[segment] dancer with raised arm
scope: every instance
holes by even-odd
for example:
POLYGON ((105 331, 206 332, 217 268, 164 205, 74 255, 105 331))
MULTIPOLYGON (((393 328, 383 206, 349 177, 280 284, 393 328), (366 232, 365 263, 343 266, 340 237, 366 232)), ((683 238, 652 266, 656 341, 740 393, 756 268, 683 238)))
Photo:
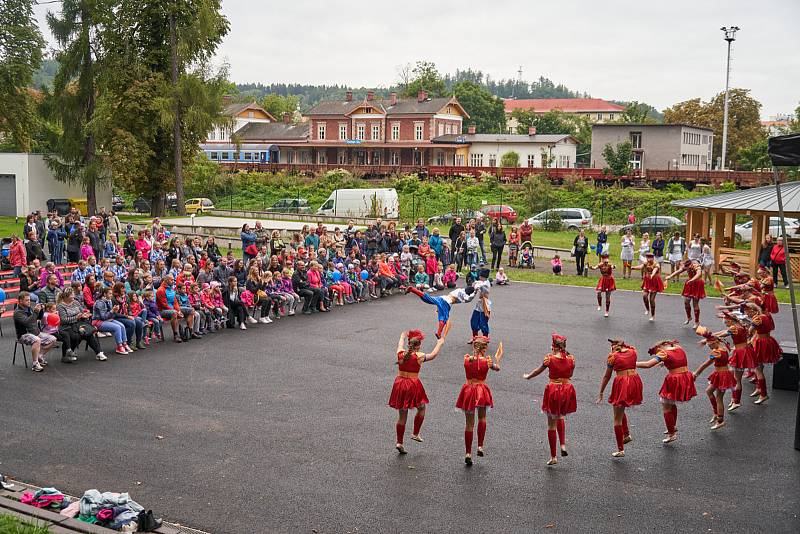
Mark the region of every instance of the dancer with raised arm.
POLYGON ((596 286, 596 293, 598 306, 597 311, 602 311, 602 296, 605 292, 605 311, 604 316, 608 318, 611 304, 611 293, 616 290, 615 281, 613 276, 613 272, 616 267, 609 262, 609 256, 606 252, 600 255, 601 262, 594 266, 588 266, 593 270, 599 270, 601 275, 596 286))
POLYGON ((727 335, 731 338, 734 348, 729 359, 729 365, 732 369, 736 385, 732 392, 731 402, 728 406, 728 411, 731 412, 741 407, 742 385, 742 377, 745 372, 752 372, 756 367, 755 359, 752 347, 749 342, 749 338, 748 329, 742 321, 735 315, 724 310, 721 315, 727 328, 712 335, 719 337, 727 335))
POLYGON ((664 283, 660 275, 661 270, 660 264, 655 261, 655 256, 651 251, 645 254, 646 261, 639 265, 632 267, 633 270, 641 270, 643 275, 642 283, 641 287, 643 292, 643 301, 645 309, 645 316, 650 315, 649 320, 654 322, 656 309, 656 297, 658 293, 663 292, 664 288, 664 283))
POLYGON ((389 400, 388 405, 398 411, 398 419, 396 425, 396 448, 401 455, 406 453, 403 443, 408 411, 416 408, 417 412, 414 421, 412 439, 419 442, 423 441, 420 435, 420 431, 425 417, 426 406, 429 402, 424 388, 419 378, 419 374, 422 364, 436 358, 445 340, 449 327, 447 325, 431 353, 426 354, 420 351, 424 335, 418 330, 405 331, 401 334, 396 351, 396 363, 398 367, 398 372, 393 385, 389 400))
POLYGON ((459 288, 452 291, 446 295, 439 297, 432 296, 418 289, 410 284, 405 290, 419 296, 422 301, 437 307, 437 311, 438 327, 435 336, 440 338, 446 323, 448 323, 452 305, 471 301, 475 295, 475 288, 470 286, 463 289, 459 288))
POLYGON ((684 324, 689 324, 692 319, 692 307, 694 310, 694 328, 700 327, 700 307, 699 302, 706 297, 704 281, 702 277, 702 270, 697 262, 690 260, 686 260, 681 268, 667 276, 667 281, 674 277, 678 276, 685 271, 689 277, 684 284, 682 294, 684 298, 684 304, 686 315, 686 320, 684 324))
POLYGON ((614 371, 615 375, 608 401, 613 407, 613 415, 614 431, 618 450, 612 453, 613 457, 625 457, 624 445, 632 441, 629 429, 626 408, 641 405, 643 398, 643 385, 641 379, 636 370, 637 354, 636 349, 619 339, 609 339, 612 349, 607 359, 607 367, 601 383, 596 403, 602 402, 604 391, 614 371))
POLYGON ((711 430, 716 430, 725 426, 724 415, 724 395, 726 390, 735 390, 737 384, 735 376, 728 366, 729 360, 729 353, 727 344, 724 339, 715 335, 706 328, 700 326, 695 332, 704 339, 699 343, 707 345, 711 352, 709 358, 701 364, 693 374, 695 381, 700 374, 713 363, 714 370, 709 377, 706 392, 713 409, 713 418, 708 422, 712 424, 711 430))

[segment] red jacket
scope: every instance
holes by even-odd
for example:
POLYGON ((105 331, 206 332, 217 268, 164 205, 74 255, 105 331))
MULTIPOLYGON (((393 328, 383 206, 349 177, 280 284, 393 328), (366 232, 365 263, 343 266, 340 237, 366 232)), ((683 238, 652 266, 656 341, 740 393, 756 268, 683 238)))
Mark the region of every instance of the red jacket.
POLYGON ((166 286, 162 284, 159 288, 156 293, 156 300, 159 311, 173 309, 180 312, 180 308, 177 296, 173 299, 173 306, 171 307, 168 305, 166 295, 166 286))
POLYGON ((770 256, 770 258, 774 264, 785 264, 786 260, 785 251, 782 245, 777 244, 773 246, 770 256))
POLYGON ((25 246, 22 240, 18 240, 15 245, 12 246, 9 251, 9 261, 12 267, 22 267, 27 265, 27 256, 25 246))

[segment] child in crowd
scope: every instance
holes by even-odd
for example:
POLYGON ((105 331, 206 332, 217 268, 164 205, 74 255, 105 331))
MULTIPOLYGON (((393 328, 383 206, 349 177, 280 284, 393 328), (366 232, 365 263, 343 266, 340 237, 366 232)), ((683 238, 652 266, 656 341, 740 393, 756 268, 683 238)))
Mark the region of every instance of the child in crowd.
POLYGON ((428 283, 429 279, 426 273, 424 264, 420 263, 417 266, 417 271, 414 277, 414 287, 421 291, 430 291, 430 286, 428 283))
POLYGON ((477 265, 473 263, 470 265, 470 269, 468 273, 466 278, 466 282, 467 286, 472 286, 478 279, 478 274, 477 265))
POLYGON ((439 258, 443 265, 448 265, 452 262, 451 252, 449 247, 447 243, 443 241, 440 256, 439 258))
POLYGON ((401 268, 408 279, 412 274, 412 266, 413 254, 411 253, 408 245, 404 245, 401 252, 400 257, 401 268))
POLYGON ((430 287, 434 287, 434 276, 437 271, 437 262, 435 254, 432 250, 428 254, 425 260, 425 270, 428 277, 428 284, 430 287))
POLYGON ((281 314, 286 315, 286 306, 288 299, 282 294, 280 285, 276 284, 274 276, 271 271, 265 271, 263 275, 263 289, 271 299, 274 316, 276 320, 281 318, 281 314))
POLYGON ((89 237, 84 237, 80 249, 80 256, 82 260, 88 260, 89 257, 94 255, 94 252, 91 246, 89 237))
POLYGON ((519 263, 520 267, 524 267, 533 268, 533 256, 532 251, 530 247, 526 242, 522 249, 520 253, 520 258, 519 263))
POLYGON ((555 254, 551 261, 552 271, 554 275, 560 276, 562 273, 562 262, 559 255, 555 254))
POLYGON ((220 327, 223 328, 227 325, 228 308, 224 304, 219 282, 215 281, 210 284, 210 301, 214 308, 214 316, 220 327))
POLYGON ((441 290, 445 289, 445 285, 443 279, 443 266, 441 262, 437 262, 436 274, 434 274, 433 283, 431 287, 436 290, 441 290))
POLYGON ((57 335, 60 323, 60 318, 56 310, 56 302, 49 302, 44 305, 44 313, 42 317, 42 325, 41 331, 43 332, 57 337, 57 335))
POLYGON ((356 268, 354 264, 350 263, 347 267, 347 278, 353 289, 355 301, 362 302, 366 300, 367 290, 367 283, 361 279, 360 270, 356 268))
POLYGON ((293 297, 294 301, 290 308, 288 315, 294 315, 296 308, 299 304, 301 300, 299 295, 295 291, 292 282, 292 271, 287 266, 282 272, 282 278, 281 283, 283 292, 293 297))
POLYGON ((195 321, 199 317, 200 322, 199 331, 204 333, 213 331, 213 317, 211 311, 206 308, 203 304, 201 291, 197 283, 192 283, 189 287, 189 303, 197 314, 195 321))
POLYGON ((458 274, 455 264, 449 264, 448 268, 443 277, 443 281, 447 289, 455 289, 458 278, 458 274))
POLYGON ((499 267, 495 277, 495 282, 499 285, 508 285, 509 282, 506 274, 503 267, 499 267))

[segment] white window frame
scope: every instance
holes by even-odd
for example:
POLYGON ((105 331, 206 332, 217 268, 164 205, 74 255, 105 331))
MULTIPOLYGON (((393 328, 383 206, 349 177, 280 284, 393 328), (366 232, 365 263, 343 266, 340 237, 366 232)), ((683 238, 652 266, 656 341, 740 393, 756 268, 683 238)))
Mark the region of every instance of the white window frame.
POLYGON ((380 125, 378 124, 373 124, 371 127, 371 140, 380 140, 380 125))
POLYGON ((396 141, 400 139, 400 124, 398 123, 392 123, 391 128, 391 140, 396 141))
POLYGON ((420 141, 424 140, 424 123, 420 122, 415 122, 414 125, 414 140, 416 141, 420 141))
POLYGON ((535 154, 528 154, 527 159, 527 167, 531 168, 535 168, 536 167, 535 160, 535 154))
POLYGON ((446 135, 445 134, 445 124, 441 122, 439 122, 438 125, 438 136, 446 135))
POLYGON ((399 151, 395 150, 392 150, 390 154, 390 164, 393 165, 400 165, 400 155, 399 151))
POLYGON ((346 140, 347 138, 347 125, 345 124, 339 124, 339 140, 346 140))
POLYGON ((360 140, 364 140, 365 138, 366 126, 364 123, 360 123, 356 125, 356 139, 360 140))
POLYGON ((318 123, 317 126, 317 139, 320 140, 325 140, 326 138, 326 123, 318 123))
POLYGON ((209 154, 209 159, 212 160, 218 160, 219 158, 219 153, 216 151, 210 151, 209 154))
POLYGON ((483 153, 470 153, 469 157, 470 167, 483 167, 483 153))
POLYGON ((337 153, 337 164, 340 165, 346 165, 347 163, 347 154, 346 150, 343 149, 339 149, 337 153))
POLYGON ((327 158, 326 151, 324 150, 320 150, 322 151, 317 152, 317 163, 320 164, 327 164, 327 158))
POLYGON ((631 144, 633 149, 642 149, 642 131, 631 131, 630 134, 630 138, 631 144))

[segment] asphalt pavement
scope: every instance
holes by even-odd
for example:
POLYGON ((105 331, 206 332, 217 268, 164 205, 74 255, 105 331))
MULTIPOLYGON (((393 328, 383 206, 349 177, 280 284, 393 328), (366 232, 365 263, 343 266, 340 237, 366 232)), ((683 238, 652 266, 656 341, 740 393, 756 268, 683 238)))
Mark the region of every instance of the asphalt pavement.
MULTIPOLYGON (((395 412, 386 406, 396 369, 393 352, 402 329, 421 328, 429 335, 422 348, 433 347, 436 310, 410 294, 337 309, 332 313, 283 319, 271 325, 255 325, 246 332, 230 330, 182 345, 167 343, 130 356, 111 356, 107 363, 96 362, 88 353, 75 365, 61 365, 53 354, 48 370, 36 374, 10 365, 13 338, 4 337, 5 357, 0 362, 0 471, 24 481, 79 495, 87 489, 130 492, 134 499, 167 519, 215 533, 314 532, 320 533, 429 532, 746 532, 795 533, 800 531, 800 452, 792 449, 797 393, 774 390, 765 406, 753 406, 746 386, 744 407, 729 416, 726 429, 709 431, 710 407, 698 380, 699 397, 679 409, 679 440, 662 445, 663 422, 657 397, 664 368, 642 370, 646 404, 628 413, 633 439, 623 460, 610 458, 615 445, 609 404, 594 404, 608 349, 607 337, 624 337, 646 358, 646 348, 659 339, 676 337, 686 344, 692 369, 706 357, 691 329, 683 326, 682 300, 677 296, 660 295, 657 322, 646 321, 639 293, 615 292, 611 318, 598 313, 592 289, 518 283, 493 290, 492 347, 503 340, 506 354, 501 371, 488 377, 496 405, 489 415, 485 457, 467 469, 463 462, 463 415, 453 408, 464 377, 462 357, 467 351, 469 304, 453 307, 454 326, 439 358, 425 365, 421 376, 431 401, 419 444, 406 437, 407 456, 399 456, 394 449, 395 412), (552 330, 565 335, 578 363, 574 377, 579 409, 567 422, 569 456, 548 469, 545 420, 539 411, 545 376, 526 382, 521 375, 537 366, 548 349, 552 330)), ((778 340, 792 340, 790 310, 784 306, 776 317, 778 340)), ((716 326, 712 306, 720 301, 703 300, 702 322, 716 326)))

